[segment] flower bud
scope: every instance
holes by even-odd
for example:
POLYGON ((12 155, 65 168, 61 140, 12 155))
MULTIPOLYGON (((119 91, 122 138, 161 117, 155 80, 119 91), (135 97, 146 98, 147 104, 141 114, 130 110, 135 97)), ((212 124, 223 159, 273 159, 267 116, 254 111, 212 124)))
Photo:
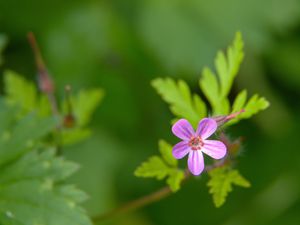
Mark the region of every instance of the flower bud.
POLYGON ((246 111, 243 109, 238 112, 233 113, 225 116, 220 116, 212 117, 212 119, 213 119, 217 122, 218 126, 221 126, 227 122, 233 119, 240 114, 246 111))

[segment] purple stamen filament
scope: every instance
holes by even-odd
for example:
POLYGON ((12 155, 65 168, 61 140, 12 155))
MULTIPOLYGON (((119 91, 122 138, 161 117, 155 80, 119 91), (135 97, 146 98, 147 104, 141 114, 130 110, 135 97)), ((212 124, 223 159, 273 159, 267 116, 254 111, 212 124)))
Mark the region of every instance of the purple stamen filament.
POLYGON ((191 138, 188 144, 191 148, 193 150, 200 150, 203 146, 204 144, 200 136, 194 137, 195 136, 191 137, 191 138))

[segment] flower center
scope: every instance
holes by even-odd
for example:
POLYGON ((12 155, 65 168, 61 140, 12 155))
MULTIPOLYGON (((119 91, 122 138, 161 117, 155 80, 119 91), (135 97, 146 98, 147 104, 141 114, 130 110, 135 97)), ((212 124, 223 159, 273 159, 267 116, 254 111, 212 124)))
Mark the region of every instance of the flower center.
POLYGON ((200 150, 201 148, 201 146, 202 148, 204 144, 201 138, 202 137, 197 136, 197 137, 192 136, 189 142, 190 143, 188 143, 192 150, 200 150))

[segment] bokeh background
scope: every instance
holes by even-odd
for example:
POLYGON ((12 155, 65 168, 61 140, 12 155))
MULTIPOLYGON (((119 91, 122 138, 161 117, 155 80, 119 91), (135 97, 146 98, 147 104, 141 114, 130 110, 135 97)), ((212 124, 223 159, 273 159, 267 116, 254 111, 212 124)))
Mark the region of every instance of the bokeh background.
POLYGON ((185 79, 195 91, 199 92, 198 83, 203 65, 212 66, 217 50, 225 48, 232 40, 237 29, 242 32, 245 42, 245 60, 234 86, 233 95, 242 89, 247 88, 251 94, 258 93, 266 97, 271 103, 271 108, 250 120, 241 122, 228 131, 233 138, 241 136, 245 137, 244 151, 238 165, 242 174, 252 182, 252 188, 248 189, 236 188, 222 208, 215 209, 206 188, 207 176, 202 177, 189 182, 177 193, 161 201, 130 214, 110 220, 106 224, 135 225, 180 225, 184 224, 191 225, 238 225, 281 224, 290 225, 299 224, 300 218, 300 162, 299 140, 300 118, 300 1, 296 0, 222 0, 103 0, 69 1, 47 0, 40 1, 32 0, 0 0, 0 26, 1 40, 7 39, 8 43, 3 54, 4 62, 0 69, 1 75, 5 69, 12 69, 31 79, 35 79, 36 72, 32 53, 26 38, 27 31, 33 31, 36 35, 46 62, 61 95, 65 84, 71 84, 75 90, 91 87, 102 87, 105 91, 105 97, 95 115, 91 124, 95 132, 90 139, 64 150, 65 157, 81 164, 81 170, 70 180, 89 194, 90 198, 84 205, 90 215, 95 216, 129 200, 151 192, 165 184, 149 179, 142 180, 133 176, 133 172, 140 162, 149 156, 157 153, 157 142, 161 137, 174 144, 176 140, 170 133, 170 121, 172 117, 167 106, 149 85, 153 78, 166 76, 185 79))

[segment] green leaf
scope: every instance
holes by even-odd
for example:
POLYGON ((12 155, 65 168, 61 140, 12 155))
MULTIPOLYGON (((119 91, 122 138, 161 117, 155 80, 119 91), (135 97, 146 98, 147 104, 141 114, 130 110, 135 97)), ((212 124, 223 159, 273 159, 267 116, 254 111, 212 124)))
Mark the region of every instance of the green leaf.
POLYGON ((25 79, 24 77, 17 73, 9 70, 4 72, 5 96, 6 101, 11 105, 19 106, 23 114, 34 111, 38 113, 39 116, 44 117, 49 116, 51 112, 51 109, 48 98, 44 95, 38 95, 38 91, 36 85, 32 82, 25 79))
POLYGON ((214 115, 228 114, 230 111, 230 106, 228 98, 227 98, 232 86, 234 79, 236 76, 244 56, 243 49, 243 43, 241 35, 239 32, 237 32, 233 43, 227 50, 227 54, 219 51, 215 60, 215 64, 217 75, 216 75, 208 68, 203 69, 202 77, 200 80, 200 86, 204 94, 208 100, 212 108, 214 115))
MULTIPOLYGON (((75 119, 75 123, 74 127, 70 128, 63 129, 61 133, 62 139, 62 145, 71 145, 81 141, 88 138, 92 134, 91 130, 85 127, 90 121, 94 112, 101 101, 104 95, 103 90, 99 89, 90 89, 88 90, 81 90, 77 95, 71 96, 71 103, 73 112, 72 112, 75 119)), ((66 100, 62 103, 62 107, 65 114, 69 113, 67 112, 67 104, 66 100)))
POLYGON ((248 91, 244 90, 240 92, 236 97, 233 104, 232 111, 233 112, 237 112, 244 108, 247 98, 247 92, 248 91))
POLYGON ((164 178, 168 175, 169 171, 169 168, 162 159, 158 156, 152 156, 147 161, 143 163, 135 170, 134 175, 138 177, 152 177, 156 178, 160 180, 164 178))
MULTIPOLYGON (((72 97, 72 102, 73 112, 76 119, 76 122, 79 127, 82 127, 86 125, 90 122, 92 115, 101 101, 104 95, 104 91, 101 89, 91 89, 87 90, 81 90, 77 95, 73 96, 72 97)), ((66 102, 64 102, 63 105, 64 109, 66 109, 66 102)))
POLYGON ((172 146, 164 140, 160 140, 159 143, 159 149, 162 156, 162 157, 167 164, 172 167, 177 167, 178 163, 178 161, 173 157, 172 152, 172 146))
POLYGON ((238 72, 241 63, 244 57, 243 48, 244 45, 241 34, 240 32, 237 32, 234 40, 232 46, 228 47, 226 56, 222 51, 218 52, 215 62, 215 66, 218 73, 218 76, 220 80, 220 86, 221 90, 220 97, 225 99, 228 95, 231 89, 234 79, 236 76, 238 72))
POLYGON ((269 105, 269 102, 263 97, 259 97, 257 94, 251 97, 251 98, 246 105, 244 109, 245 109, 245 113, 241 114, 240 118, 248 118, 262 110, 266 109, 269 105))
POLYGON ((219 93, 219 86, 218 81, 215 74, 208 68, 207 67, 203 69, 202 77, 199 82, 201 89, 208 100, 214 111, 221 111, 217 108, 220 106, 219 93))
POLYGON ((184 172, 184 171, 176 169, 174 169, 169 172, 169 176, 166 181, 172 191, 175 192, 179 190, 180 189, 180 185, 184 178, 185 177, 184 172))
POLYGON ((90 129, 86 128, 82 128, 74 127, 76 128, 69 129, 65 129, 61 131, 61 133, 62 145, 67 146, 67 145, 71 145, 73 144, 84 140, 91 136, 92 131, 90 129))
POLYGON ((209 192, 213 197, 213 201, 216 207, 218 207, 222 206, 225 202, 228 195, 228 193, 232 191, 232 186, 233 184, 238 186, 245 187, 245 188, 250 187, 250 183, 240 174, 238 170, 233 170, 227 167, 221 167, 214 169, 209 172, 210 179, 208 183, 207 184, 209 187, 209 192))
POLYGON ((0 225, 6 225, 13 224, 30 225, 34 224, 57 225, 73 224, 76 225, 91 225, 90 220, 79 205, 87 197, 84 193, 73 186, 65 184, 65 180, 78 169, 78 165, 67 161, 60 157, 55 156, 55 150, 46 148, 42 142, 43 138, 54 130, 58 121, 56 118, 38 118, 32 114, 25 116, 20 119, 15 119, 17 110, 8 106, 0 99, 0 166, 1 170, 0 177, 0 225))
MULTIPOLYGON (((13 160, 23 154, 30 150, 34 144, 38 142, 40 138, 44 137, 45 135, 54 130, 55 127, 58 123, 58 119, 52 117, 44 119, 40 119, 35 117, 31 114, 26 116, 20 120, 17 124, 6 124, 10 127, 1 127, 3 130, 0 131, 0 137, 6 137, 1 139, 0 140, 0 166, 5 165, 8 161, 13 160)), ((7 115, 8 117, 6 119, 13 122, 14 118, 12 117, 15 115, 7 115)), ((4 104, 0 104, 2 108, 4 104)))
MULTIPOLYGON (((234 40, 231 46, 229 46, 226 52, 219 51, 215 60, 216 73, 207 67, 203 68, 202 76, 199 81, 199 85, 204 95, 207 99, 211 107, 212 111, 211 116, 227 115, 231 112, 237 112, 244 108, 246 112, 241 114, 235 119, 226 124, 227 126, 233 124, 241 119, 250 117, 258 112, 267 108, 269 104, 265 99, 255 95, 246 103, 247 94, 246 91, 242 91, 237 97, 232 107, 228 98, 234 80, 237 74, 244 56, 243 49, 244 44, 242 38, 241 33, 237 32, 234 40)), ((158 78, 152 81, 153 86, 162 97, 170 106, 171 112, 177 117, 186 119, 195 127, 202 118, 207 116, 207 107, 201 98, 197 95, 192 96, 191 92, 187 84, 181 80, 176 83, 175 81, 170 78, 162 79, 163 78, 158 78)))
POLYGON ((6 98, 9 103, 13 105, 20 105, 21 108, 25 110, 25 112, 29 112, 36 108, 37 106, 37 91, 35 86, 33 83, 29 82, 24 78, 18 74, 12 71, 8 70, 4 72, 4 78, 5 88, 6 98))
POLYGON ((159 140, 159 149, 162 157, 158 156, 154 156, 150 157, 147 161, 143 163, 135 170, 134 175, 138 177, 151 177, 156 178, 159 180, 163 179, 167 177, 166 182, 172 191, 175 192, 179 190, 181 182, 185 178, 184 171, 178 168, 178 162, 172 155, 172 146, 164 140, 159 140))
POLYGON ((192 125, 196 127, 200 119, 206 116, 206 108, 204 103, 201 98, 197 95, 192 95, 190 90, 188 86, 184 81, 180 80, 176 83, 173 79, 169 78, 164 79, 158 78, 152 81, 152 85, 166 102, 170 104, 170 109, 175 116, 181 118, 185 118, 190 121, 192 125))
POLYGON ((252 116, 256 114, 260 111, 264 110, 269 107, 270 103, 263 97, 260 97, 256 94, 252 96, 248 102, 246 102, 247 94, 246 90, 240 92, 236 98, 234 102, 232 112, 237 112, 243 109, 246 111, 244 112, 239 115, 234 119, 230 121, 229 121, 228 125, 231 125, 238 122, 239 120, 244 119, 250 118, 252 116))

